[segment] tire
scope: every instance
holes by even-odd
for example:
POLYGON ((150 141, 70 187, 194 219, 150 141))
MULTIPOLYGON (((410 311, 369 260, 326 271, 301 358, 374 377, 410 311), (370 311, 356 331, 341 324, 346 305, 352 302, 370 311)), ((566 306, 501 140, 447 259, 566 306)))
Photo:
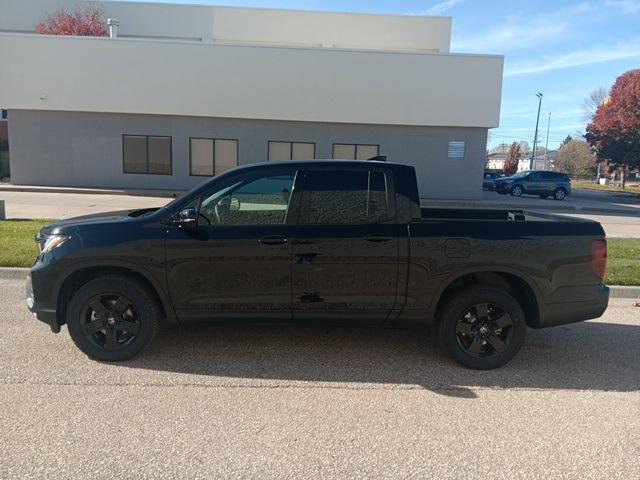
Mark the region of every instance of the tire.
POLYGON ((566 198, 567 192, 564 188, 557 188, 554 192, 553 194, 553 198, 558 201, 562 201, 566 198))
POLYGON ((516 299, 504 290, 488 286, 473 286, 456 292, 446 299, 438 317, 439 325, 439 339, 442 346, 458 363, 470 369, 485 370, 501 367, 510 361, 517 353, 524 343, 527 327, 524 313, 516 299))
POLYGON ((521 197, 524 192, 523 188, 519 185, 515 185, 517 186, 513 186, 510 191, 511 195, 515 197, 521 197))
POLYGON ((158 331, 160 319, 162 315, 160 307, 153 295, 144 285, 132 278, 126 276, 108 275, 92 280, 78 289, 71 299, 67 311, 67 325, 71 338, 78 348, 88 356, 96 360, 112 362, 128 360, 141 352, 150 345, 158 331))

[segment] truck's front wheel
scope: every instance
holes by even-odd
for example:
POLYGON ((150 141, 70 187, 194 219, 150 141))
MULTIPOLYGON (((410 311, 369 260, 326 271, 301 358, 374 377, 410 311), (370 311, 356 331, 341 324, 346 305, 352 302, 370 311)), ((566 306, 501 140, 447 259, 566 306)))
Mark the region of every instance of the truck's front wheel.
POLYGON ((151 343, 158 330, 161 313, 156 300, 144 285, 132 278, 114 275, 97 278, 80 287, 71 299, 67 312, 67 324, 71 338, 80 350, 90 357, 102 361, 120 361, 129 359, 141 352, 151 343))
POLYGON ((524 343, 527 328, 524 314, 517 300, 507 292, 498 288, 486 286, 475 286, 460 290, 447 298, 439 314, 439 339, 444 349, 460 364, 473 369, 493 369, 508 363, 516 354, 524 343))

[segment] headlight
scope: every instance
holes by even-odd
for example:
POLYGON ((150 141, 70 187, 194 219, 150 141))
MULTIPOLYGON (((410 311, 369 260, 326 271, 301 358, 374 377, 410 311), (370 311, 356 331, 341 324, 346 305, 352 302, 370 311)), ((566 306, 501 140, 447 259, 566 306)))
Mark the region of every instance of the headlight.
POLYGON ((61 246, 72 237, 68 235, 49 235, 46 239, 42 247, 41 253, 48 253, 56 249, 61 246))

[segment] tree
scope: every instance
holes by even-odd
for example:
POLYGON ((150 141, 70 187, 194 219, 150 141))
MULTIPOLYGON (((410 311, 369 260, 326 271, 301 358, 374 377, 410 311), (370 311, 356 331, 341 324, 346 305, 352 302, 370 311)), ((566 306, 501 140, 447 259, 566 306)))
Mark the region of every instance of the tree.
POLYGON ((519 162, 522 156, 521 149, 521 145, 514 141, 510 148, 506 158, 504 162, 503 169, 503 175, 510 176, 514 174, 518 171, 519 162))
POLYGON ((598 87, 598 88, 592 91, 589 96, 584 99, 582 107, 584 120, 587 121, 592 121, 595 115, 597 110, 605 101, 607 99, 608 93, 606 89, 602 87, 598 87))
POLYGON ((532 152, 532 150, 528 142, 523 140, 523 141, 518 142, 520 146, 521 155, 525 156, 525 157, 529 156, 532 152))
POLYGON ((555 160, 554 165, 554 169, 568 174, 572 176, 591 175, 597 170, 597 159, 588 143, 583 140, 570 140, 561 147, 555 160))
POLYGON ((560 146, 561 149, 564 145, 565 145, 572 141, 573 139, 571 135, 567 135, 567 136, 563 141, 560 146))
POLYGON ((618 77, 611 90, 610 96, 597 110, 593 120, 587 127, 586 139, 595 150, 600 161, 609 160, 616 165, 623 172, 621 185, 624 189, 624 172, 628 166, 640 166, 640 70, 632 70, 618 77))
POLYGON ((56 35, 95 36, 101 37, 107 35, 105 24, 102 20, 102 12, 101 8, 91 7, 82 8, 78 7, 71 13, 67 12, 63 9, 58 10, 46 18, 44 22, 39 23, 36 27, 36 31, 41 34, 56 35))

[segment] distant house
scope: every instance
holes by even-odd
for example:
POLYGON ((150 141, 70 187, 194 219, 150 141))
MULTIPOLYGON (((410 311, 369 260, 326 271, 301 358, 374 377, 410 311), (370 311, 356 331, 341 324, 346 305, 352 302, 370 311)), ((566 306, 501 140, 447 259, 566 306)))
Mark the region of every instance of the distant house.
MULTIPOLYGON (((553 170, 553 164, 557 156, 557 150, 553 150, 536 156, 533 163, 533 170, 553 170)), ((497 170, 502 171, 507 155, 507 150, 499 148, 494 152, 487 155, 486 170, 497 170)), ((530 170, 530 155, 526 155, 520 159, 518 167, 518 172, 530 170)))
MULTIPOLYGON (((487 159, 486 169, 491 170, 497 170, 502 171, 504 167, 504 163, 507 156, 507 152, 498 151, 500 152, 495 152, 488 155, 487 159)), ((522 171, 529 170, 529 158, 524 158, 524 157, 520 159, 518 167, 518 171, 522 171)))

